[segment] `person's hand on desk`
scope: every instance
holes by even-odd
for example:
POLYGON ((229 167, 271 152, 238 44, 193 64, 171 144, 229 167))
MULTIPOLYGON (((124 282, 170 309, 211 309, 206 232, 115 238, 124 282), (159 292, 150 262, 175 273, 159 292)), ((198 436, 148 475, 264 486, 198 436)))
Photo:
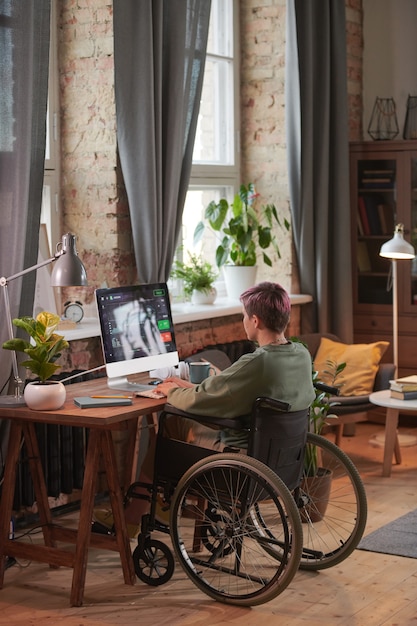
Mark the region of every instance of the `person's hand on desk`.
POLYGON ((158 392, 160 392, 167 396, 169 390, 174 388, 181 387, 187 388, 194 387, 194 384, 186 380, 182 379, 178 377, 169 377, 162 382, 158 384, 156 388, 158 392))

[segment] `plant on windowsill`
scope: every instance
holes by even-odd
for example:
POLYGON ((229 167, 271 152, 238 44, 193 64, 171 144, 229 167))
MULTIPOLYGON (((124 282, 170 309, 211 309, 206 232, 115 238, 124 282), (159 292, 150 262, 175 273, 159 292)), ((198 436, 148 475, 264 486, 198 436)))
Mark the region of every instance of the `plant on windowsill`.
POLYGON ((27 332, 32 341, 23 339, 19 337, 7 340, 3 345, 4 349, 25 353, 28 358, 20 364, 33 373, 40 380, 28 382, 24 391, 24 398, 28 407, 39 410, 51 410, 60 408, 65 403, 66 391, 64 385, 57 381, 49 380, 60 367, 55 361, 61 356, 61 351, 69 346, 68 342, 60 335, 55 333, 60 320, 58 315, 45 311, 38 314, 36 318, 24 316, 13 320, 13 324, 27 332))
POLYGON ((185 295, 195 304, 212 304, 216 298, 217 292, 213 285, 218 276, 212 265, 197 255, 190 253, 188 262, 175 260, 170 276, 179 279, 183 282, 185 295))
POLYGON ((272 267, 272 260, 265 251, 271 247, 279 258, 281 257, 279 247, 273 231, 275 225, 290 231, 290 223, 285 219, 280 221, 274 204, 268 204, 256 210, 255 205, 258 195, 252 182, 247 185, 241 184, 239 192, 230 204, 227 199, 222 198, 219 202, 213 201, 206 208, 203 220, 198 223, 194 232, 194 246, 200 241, 207 226, 213 231, 220 241, 215 253, 216 263, 219 268, 225 267, 225 278, 228 290, 233 292, 233 297, 238 297, 243 290, 255 282, 258 254, 262 254, 263 263, 272 267), (249 274, 248 282, 236 287, 238 270, 229 270, 230 266, 237 267, 253 268, 250 272, 246 269, 244 274, 249 274), (228 278, 229 272, 233 273, 232 277, 228 278))

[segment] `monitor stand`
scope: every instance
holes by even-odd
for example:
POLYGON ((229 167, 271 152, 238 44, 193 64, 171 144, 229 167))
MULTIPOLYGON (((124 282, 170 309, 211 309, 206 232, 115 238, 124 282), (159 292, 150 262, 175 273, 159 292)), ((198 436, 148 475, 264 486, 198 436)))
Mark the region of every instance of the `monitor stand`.
POLYGON ((122 377, 107 378, 107 383, 109 388, 113 390, 119 390, 128 391, 133 393, 142 391, 155 390, 155 386, 151 385, 143 384, 135 382, 130 382, 127 377, 120 376, 122 377))

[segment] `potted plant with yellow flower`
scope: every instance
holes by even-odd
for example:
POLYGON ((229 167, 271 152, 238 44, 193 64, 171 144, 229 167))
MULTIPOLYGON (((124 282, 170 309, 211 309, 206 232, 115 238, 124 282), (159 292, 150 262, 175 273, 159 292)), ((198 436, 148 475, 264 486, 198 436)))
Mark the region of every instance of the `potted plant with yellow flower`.
POLYGON ((58 326, 60 319, 58 315, 45 311, 38 314, 36 318, 24 316, 13 320, 13 324, 27 332, 31 340, 26 340, 19 337, 11 339, 2 344, 4 349, 25 353, 29 357, 20 364, 25 367, 33 373, 38 379, 27 384, 24 391, 24 398, 26 403, 30 408, 40 410, 52 410, 60 408, 64 404, 66 397, 65 387, 61 382, 49 380, 61 366, 55 362, 61 355, 63 349, 69 346, 68 342, 60 335, 55 332, 58 326))

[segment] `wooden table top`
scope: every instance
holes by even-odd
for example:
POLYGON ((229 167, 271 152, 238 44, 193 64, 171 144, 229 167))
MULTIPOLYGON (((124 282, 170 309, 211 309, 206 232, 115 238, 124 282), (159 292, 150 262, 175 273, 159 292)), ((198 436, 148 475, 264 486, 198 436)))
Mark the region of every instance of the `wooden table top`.
POLYGON ((141 397, 134 397, 131 405, 81 409, 74 404, 74 397, 80 396, 105 395, 120 395, 107 387, 107 379, 104 377, 79 383, 70 384, 66 386, 67 395, 65 404, 61 409, 52 411, 39 411, 30 409, 26 406, 18 407, 5 406, 0 408, 0 418, 29 420, 34 422, 86 427, 98 427, 111 429, 120 427, 120 423, 148 413, 160 410, 164 407, 166 399, 153 399, 141 397))

